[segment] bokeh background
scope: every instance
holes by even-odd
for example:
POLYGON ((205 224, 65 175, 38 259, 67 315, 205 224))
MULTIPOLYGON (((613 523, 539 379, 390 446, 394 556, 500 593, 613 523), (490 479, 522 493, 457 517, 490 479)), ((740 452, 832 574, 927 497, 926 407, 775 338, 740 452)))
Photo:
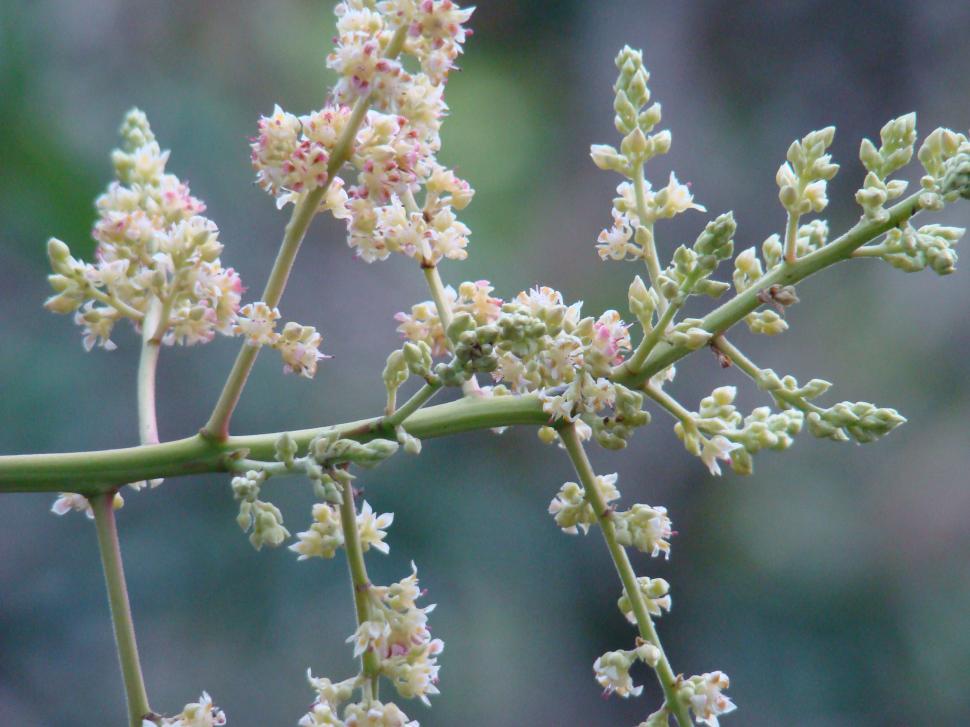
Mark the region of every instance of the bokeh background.
MULTIPOLYGON (((879 443, 861 448, 802 437, 789 453, 758 456, 754 476, 713 478, 681 448, 662 412, 621 455, 593 451, 600 472, 617 471, 626 499, 668 506, 679 534, 669 563, 637 558, 639 571, 671 580, 675 607, 659 627, 677 671, 725 670, 740 710, 725 725, 843 727, 961 724, 970 716, 970 482, 970 290, 964 270, 944 280, 861 260, 804 283, 789 333, 774 340, 735 335, 763 367, 836 381, 833 397, 897 406, 910 423, 879 443)), ((791 139, 830 123, 840 129, 832 152, 843 167, 830 188, 832 231, 847 229, 859 214, 851 196, 862 180, 857 143, 892 117, 916 109, 923 134, 941 124, 964 130, 970 121, 970 5, 940 0, 913 2, 678 2, 484 1, 476 14, 466 56, 447 89, 452 108, 442 154, 479 192, 463 218, 474 230, 469 261, 442 267, 446 281, 489 278, 506 297, 537 283, 550 283, 591 311, 623 307, 635 264, 599 264, 592 241, 607 222, 616 177, 595 169, 586 155, 590 142, 616 142, 611 109, 614 53, 624 42, 642 48, 675 146, 648 168, 656 183, 674 169, 712 214, 733 208, 739 221, 738 249, 758 243, 785 224, 773 177, 791 139)), ((118 329, 119 351, 85 353, 70 319, 45 313, 45 239, 55 234, 88 256, 94 199, 110 178, 109 154, 122 113, 133 104, 146 110, 175 172, 190 182, 222 229, 226 260, 256 292, 263 284, 286 218, 252 182, 246 139, 276 101, 297 114, 319 106, 331 81, 324 59, 332 32, 331 2, 309 1, 4 0, 0 10, 0 453, 103 449, 135 443, 135 335, 118 329)), ((596 655, 628 644, 632 634, 614 606, 619 588, 598 536, 568 538, 556 529, 545 507, 570 470, 567 459, 525 430, 427 441, 421 458, 398 457, 359 480, 377 510, 396 512, 389 556, 368 558, 375 582, 395 581, 415 558, 437 609, 432 625, 447 644, 435 707, 406 709, 424 725, 634 725, 660 702, 649 672, 641 699, 603 701, 590 671, 596 655)), ((298 562, 286 549, 255 554, 238 528, 226 476, 170 480, 162 489, 130 496, 119 518, 133 606, 152 706, 171 713, 206 688, 238 727, 294 724, 312 699, 303 672, 342 676, 353 667, 343 640, 353 627, 343 562, 298 562)), ((54 519, 47 495, 5 495, 0 513, 0 724, 25 727, 121 724, 123 705, 92 525, 78 515, 54 519)), ((427 296, 415 267, 401 258, 369 266, 354 260, 333 220, 319 219, 309 233, 283 304, 286 316, 321 328, 330 360, 312 382, 282 377, 274 355, 261 357, 233 423, 238 433, 310 426, 376 414, 384 403, 379 371, 397 341, 392 314, 427 296)), ((205 420, 238 346, 222 338, 202 348, 163 351, 159 396, 162 437, 188 436, 205 420)), ((764 403, 735 370, 721 371, 704 352, 682 365, 673 391, 691 407, 717 384, 742 384, 745 408, 764 403)), ((306 527, 312 494, 299 480, 283 480, 266 489, 295 531, 306 527)), ((663 251, 694 237, 707 218, 694 212, 658 227, 663 251)), ((970 203, 937 218, 949 224, 970 224, 970 203)))

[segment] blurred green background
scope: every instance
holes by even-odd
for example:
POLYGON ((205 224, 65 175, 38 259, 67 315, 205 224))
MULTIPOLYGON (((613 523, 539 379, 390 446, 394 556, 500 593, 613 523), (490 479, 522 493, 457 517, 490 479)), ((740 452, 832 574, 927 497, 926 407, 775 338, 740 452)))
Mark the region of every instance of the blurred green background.
MULTIPOLYGON (((736 338, 763 367, 836 381, 833 397, 897 406, 910 423, 879 443, 862 448, 802 438, 788 454, 759 456, 754 477, 714 479, 682 449, 662 412, 623 454, 592 452, 599 472, 618 471, 626 500, 667 505, 678 533, 670 563, 636 558, 639 572, 671 580, 674 608, 659 627, 677 671, 726 670, 739 711, 725 725, 861 727, 962 724, 970 717, 970 527, 970 376, 970 290, 964 270, 944 280, 861 261, 828 272, 800 287, 803 303, 790 311, 791 332, 777 339, 736 338)), ((490 278, 504 297, 537 283, 554 285, 592 312, 623 307, 635 264, 599 264, 592 241, 608 221, 615 176, 596 170, 587 157, 590 142, 616 142, 611 109, 612 58, 623 43, 642 48, 675 143, 671 154, 649 165, 655 183, 674 169, 712 214, 733 208, 739 221, 738 250, 759 242, 785 224, 773 177, 790 141, 813 128, 837 124, 834 158, 844 166, 830 188, 833 233, 855 222, 854 192, 862 180, 857 143, 891 117, 916 109, 923 134, 940 124, 964 130, 970 120, 970 5, 946 1, 785 3, 708 1, 676 3, 487 0, 473 17, 474 36, 447 92, 452 109, 442 154, 479 192, 462 219, 474 229, 468 262, 443 266, 445 280, 490 278)), ((123 111, 136 104, 147 112, 175 173, 188 180, 222 230, 224 256, 254 292, 261 289, 286 218, 252 182, 246 139, 276 101, 297 114, 320 106, 330 80, 324 61, 332 33, 331 3, 302 1, 5 0, 0 6, 0 453, 112 448, 136 442, 134 334, 118 330, 118 351, 85 353, 70 319, 45 313, 45 239, 55 234, 88 256, 94 199, 111 177, 108 158, 123 111)), ((614 606, 619 588, 600 539, 562 536, 546 513, 547 503, 571 471, 565 457, 524 430, 428 441, 420 458, 399 457, 359 480, 377 510, 396 512, 389 556, 368 559, 374 581, 397 580, 415 558, 436 609, 431 625, 447 645, 435 707, 403 706, 424 725, 634 725, 660 702, 649 673, 641 699, 602 701, 590 669, 597 654, 629 644, 631 632, 614 606)), ((343 639, 354 627, 345 567, 340 560, 299 562, 286 550, 255 553, 237 527, 226 476, 170 480, 159 490, 130 496, 119 520, 151 704, 172 713, 207 688, 237 727, 294 724, 311 700, 304 670, 340 678, 353 667, 343 639)), ((123 704, 93 529, 80 515, 54 519, 48 496, 9 495, 0 508, 0 724, 23 727, 121 724, 123 704)), ((397 344, 392 314, 428 297, 412 263, 401 258, 369 266, 354 260, 333 220, 319 219, 309 234, 283 304, 285 316, 321 328, 330 360, 312 382, 281 376, 278 359, 261 357, 233 423, 239 433, 311 426, 376 414, 384 403, 380 375, 385 354, 397 344)), ((222 338, 205 347, 163 351, 159 398, 162 437, 186 437, 204 422, 238 346, 222 338)), ((691 407, 716 384, 741 384, 744 408, 765 403, 735 370, 723 372, 703 353, 682 365, 672 391, 691 407)), ((294 532, 306 526, 312 494, 296 479, 268 488, 294 532)), ((696 235, 707 217, 694 213, 657 227, 664 251, 696 235)), ((970 205, 961 203, 935 221, 968 225, 970 205)))

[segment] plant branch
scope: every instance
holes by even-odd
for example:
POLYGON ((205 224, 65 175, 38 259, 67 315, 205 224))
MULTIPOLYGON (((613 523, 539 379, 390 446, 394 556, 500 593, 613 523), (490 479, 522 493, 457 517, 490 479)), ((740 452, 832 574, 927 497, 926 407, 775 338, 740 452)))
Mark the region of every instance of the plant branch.
POLYGON ((132 619, 114 513, 114 489, 91 497, 91 505, 94 515, 101 558, 105 579, 116 645, 125 688, 130 727, 141 727, 143 718, 151 713, 140 664, 132 619))
MULTIPOLYGON (((834 264, 850 258, 855 250, 891 229, 904 223, 921 210, 920 198, 923 192, 918 192, 890 207, 887 219, 881 222, 863 219, 837 239, 790 264, 781 264, 759 279, 757 283, 709 313, 704 317, 700 326, 714 335, 724 332, 762 304, 758 297, 760 292, 774 284, 794 285, 815 273, 834 264)), ((641 365, 634 368, 625 363, 614 368, 612 380, 629 387, 637 387, 652 376, 690 353, 686 346, 677 346, 661 341, 641 365)))
MULTIPOLYGON (((247 458, 269 461, 275 459, 274 447, 282 432, 233 436, 215 442, 200 435, 159 444, 89 452, 0 456, 0 492, 48 492, 73 491, 88 495, 104 492, 125 483, 160 477, 230 471, 227 455, 244 450, 247 458)), ((419 439, 434 438, 468 431, 518 425, 544 425, 549 420, 536 395, 490 398, 467 397, 459 400, 417 410, 407 417, 407 430, 419 439)), ((342 437, 364 442, 383 436, 393 436, 393 425, 383 416, 368 419, 289 432, 303 452, 314 437, 338 431, 342 437)))
MULTIPOLYGON (((342 502, 340 508, 340 515, 348 566, 352 584, 356 618, 358 627, 370 619, 370 594, 371 584, 368 577, 358 530, 354 488, 350 476, 346 475, 342 482, 342 502)), ((372 698, 376 698, 380 671, 380 661, 377 654, 372 648, 368 648, 361 656, 363 675, 369 679, 369 693, 372 698)))
POLYGON ((584 489, 586 499, 593 510, 616 569, 633 610, 641 637, 659 650, 660 657, 654 669, 666 700, 666 705, 681 727, 692 726, 687 706, 678 699, 676 693, 678 681, 664 651, 653 623, 643 599, 636 576, 626 551, 618 542, 610 511, 599 490, 594 473, 574 424, 568 424, 560 429, 560 436, 584 489))
MULTIPOLYGON (((337 172, 351 156, 354 138, 369 109, 371 94, 358 99, 345 128, 334 148, 327 165, 327 179, 323 185, 310 191, 296 203, 284 233, 284 237, 267 282, 262 299, 270 308, 278 307, 297 254, 308 228, 337 172)), ((225 439, 228 435, 229 422, 257 357, 259 349, 244 343, 241 348, 218 400, 208 421, 202 431, 204 436, 214 439, 225 439)), ((393 58, 399 54, 404 42, 407 28, 403 25, 395 33, 387 49, 386 57, 393 58)))

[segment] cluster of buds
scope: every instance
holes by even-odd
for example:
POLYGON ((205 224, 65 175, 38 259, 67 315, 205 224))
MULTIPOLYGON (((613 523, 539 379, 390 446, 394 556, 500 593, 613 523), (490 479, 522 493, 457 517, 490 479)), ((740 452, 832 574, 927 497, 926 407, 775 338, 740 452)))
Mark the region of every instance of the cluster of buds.
POLYGON ((808 430, 813 436, 840 441, 854 441, 861 444, 876 441, 906 421, 895 409, 881 408, 867 402, 841 402, 825 409, 810 402, 825 393, 831 386, 830 382, 820 379, 812 379, 801 386, 791 374, 780 378, 772 369, 762 369, 758 378, 758 386, 772 395, 784 414, 795 411, 803 412, 808 430))
POLYGON ((773 413, 769 407, 758 407, 746 418, 735 407, 736 388, 731 385, 715 388, 711 395, 702 399, 698 413, 691 413, 689 419, 678 421, 675 427, 675 432, 689 453, 699 457, 713 475, 720 475, 721 471, 718 460, 727 461, 738 474, 749 474, 752 469, 751 455, 764 449, 783 450, 791 446, 794 437, 800 432, 803 422, 803 413, 798 410, 785 410, 773 413))
POLYGON ((220 727, 227 724, 227 720, 223 711, 214 705, 208 693, 203 691, 198 702, 186 704, 181 713, 171 717, 145 718, 142 722, 142 727, 220 727))
POLYGON ((211 340, 216 333, 230 334, 242 290, 241 280, 233 270, 223 268, 219 256, 222 250, 215 224, 201 215, 206 206, 190 194, 189 188, 174 175, 165 172, 169 152, 160 149, 143 112, 134 109, 127 114, 121 128, 122 146, 112 157, 117 179, 96 202, 99 218, 91 232, 97 243, 94 264, 74 259, 67 244, 53 237, 47 247, 53 274, 48 278, 56 294, 47 300, 46 308, 58 313, 74 313, 75 322, 84 330, 84 345, 89 351, 96 343, 109 350, 116 348, 110 337, 117 321, 127 319, 155 340, 170 345, 176 343, 188 345, 211 340))
POLYGON ((707 224, 694 243, 692 247, 680 246, 674 252, 671 264, 660 276, 658 282, 661 293, 672 302, 680 302, 689 295, 706 295, 713 298, 720 297, 730 286, 726 283, 710 280, 711 276, 721 261, 728 259, 733 255, 733 237, 736 231, 736 225, 732 213, 728 212, 719 216, 707 224))
POLYGON ((284 527, 282 513, 274 504, 259 500, 260 488, 267 478, 265 471, 253 469, 233 478, 231 482, 234 497, 240 504, 237 522, 244 533, 249 532, 250 543, 259 551, 263 546, 278 547, 291 533, 284 527))
POLYGON ((917 155, 926 173, 921 179, 921 185, 923 192, 920 197, 920 205, 926 209, 939 209, 947 202, 959 197, 970 198, 970 143, 966 135, 944 128, 937 128, 925 139, 917 155))
POLYGON ((834 138, 835 128, 830 126, 820 130, 810 132, 800 140, 793 141, 787 152, 787 161, 780 166, 775 178, 779 188, 779 200, 792 218, 812 212, 818 213, 824 210, 828 203, 826 192, 827 182, 833 178, 839 169, 838 165, 831 162, 831 156, 825 153, 834 138))
POLYGON ((856 201, 863 209, 865 218, 878 222, 888 219, 889 213, 883 208, 886 202, 896 199, 904 193, 909 183, 904 180, 887 180, 890 175, 908 163, 912 159, 916 137, 916 113, 910 113, 885 123, 880 133, 881 144, 878 150, 873 142, 864 138, 860 146, 860 159, 867 170, 863 186, 856 194, 856 201))
POLYGON ((958 257, 953 247, 965 233, 965 228, 953 227, 934 224, 922 226, 918 229, 907 223, 901 227, 896 227, 890 230, 881 244, 866 248, 867 252, 876 254, 895 268, 908 272, 917 272, 928 268, 940 275, 954 273, 958 257))
MULTIPOLYGON (((412 306, 410 314, 402 312, 396 313, 395 318, 399 323, 397 330, 404 338, 412 342, 426 344, 434 356, 443 356, 448 352, 450 345, 434 304, 431 300, 412 306)), ((470 314, 478 326, 488 325, 496 321, 502 313, 502 300, 491 296, 494 289, 485 279, 474 282, 465 282, 460 285, 457 292, 450 286, 445 287, 445 300, 455 314, 466 313, 470 314)))
POLYGON ((323 339, 313 326, 306 326, 293 322, 287 322, 281 332, 275 331, 280 315, 278 308, 271 308, 263 302, 259 301, 243 306, 239 311, 233 327, 234 333, 245 337, 247 344, 254 346, 269 346, 279 351, 283 361, 283 372, 311 378, 315 375, 318 361, 329 357, 318 350, 323 339))
MULTIPOLYGON (((767 335, 776 335, 788 330, 788 325, 784 318, 784 309, 798 302, 794 289, 789 286, 769 286, 759 291, 758 298, 759 302, 772 305, 774 309, 764 309, 750 313, 743 319, 752 333, 767 335)), ((734 261, 733 283, 737 292, 741 293, 757 285, 766 272, 755 248, 750 247, 738 254, 734 261)), ((801 257, 822 248, 828 242, 828 224, 823 220, 814 220, 798 227, 796 235, 796 256, 801 257)), ((762 253, 768 273, 782 263, 784 252, 783 245, 778 234, 772 234, 762 244, 762 253)))
POLYGON ((651 133, 662 118, 660 103, 648 104, 650 100, 649 74, 644 67, 641 52, 625 46, 614 60, 620 72, 614 87, 615 128, 623 137, 619 150, 609 145, 591 145, 591 157, 599 168, 616 172, 629 179, 617 187, 618 196, 613 202, 613 223, 611 228, 603 230, 597 238, 597 251, 602 259, 622 260, 648 257, 653 249, 653 226, 656 220, 672 217, 690 209, 705 211, 704 207, 694 202, 688 186, 680 183, 672 171, 666 185, 654 191, 643 177, 643 166, 649 159, 669 152, 672 137, 668 130, 651 133))

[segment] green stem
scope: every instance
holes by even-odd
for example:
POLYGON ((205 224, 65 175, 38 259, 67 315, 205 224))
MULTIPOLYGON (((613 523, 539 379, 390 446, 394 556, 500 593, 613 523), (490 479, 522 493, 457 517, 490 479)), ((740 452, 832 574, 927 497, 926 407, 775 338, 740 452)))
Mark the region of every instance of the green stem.
POLYGON ((142 324, 142 341, 137 376, 137 394, 139 429, 139 439, 142 444, 159 444, 156 409, 156 374, 160 351, 160 340, 156 335, 156 330, 160 325, 164 307, 157 298, 153 298, 148 308, 146 316, 142 324))
POLYGON ((386 430, 393 430, 393 428, 403 423, 415 412, 419 409, 440 390, 441 384, 426 383, 423 387, 410 398, 403 405, 388 416, 384 417, 381 423, 382 427, 386 430))
POLYGON ((569 424, 560 429, 560 436, 584 489, 586 498, 594 512, 615 567, 632 607, 641 637, 659 650, 660 658, 654 670, 664 694, 667 706, 681 727, 692 726, 687 706, 677 698, 677 687, 678 681, 660 642, 659 638, 642 596, 636 576, 626 551, 618 542, 611 513, 599 490, 594 473, 574 424, 569 424))
MULTIPOLYGON (((222 441, 211 440, 199 435, 160 444, 89 452, 0 456, 0 492, 48 492, 71 491, 89 495, 107 491, 125 483, 160 477, 230 471, 227 455, 245 450, 249 459, 273 461, 275 444, 283 431, 253 435, 231 436, 222 441)), ((519 425, 544 425, 549 419, 536 395, 487 398, 471 397, 417 410, 406 418, 409 433, 420 439, 434 438, 469 431, 519 425)), ((303 452, 314 437, 338 431, 342 437, 364 442, 389 434, 384 416, 289 432, 303 452)))
POLYGON ((447 298, 445 293, 444 286, 436 265, 431 264, 427 265, 423 264, 422 269, 445 334, 446 339, 450 349, 453 343, 448 339, 447 332, 453 320, 453 315, 450 303, 447 298))
POLYGON ((125 688, 130 727, 141 727, 143 718, 151 713, 138 656, 137 646, 128 596, 113 508, 115 492, 110 490, 91 498, 91 506, 94 514, 100 553, 105 579, 116 645, 125 688))
POLYGON ((868 257, 880 257, 886 253, 888 248, 883 244, 880 245, 864 246, 853 251, 851 257, 855 258, 868 257))
MULTIPOLYGON (((758 366, 739 349, 729 342, 723 334, 712 338, 711 345, 723 353, 744 373, 750 378, 762 389, 766 389, 766 381, 763 369, 758 366)), ((778 405, 786 404, 801 410, 806 413, 824 411, 803 397, 783 389, 771 389, 767 391, 778 405)))
POLYGON ((673 416, 680 421, 686 430, 697 431, 697 424, 693 414, 672 397, 660 388, 648 383, 643 390, 648 396, 665 409, 673 416))
POLYGON ((145 316, 141 312, 119 299, 115 296, 105 292, 89 284, 87 290, 88 295, 98 301, 115 308, 119 312, 126 317, 136 321, 142 320, 145 316))
POLYGON ((666 308, 657 323, 643 338, 631 357, 624 364, 631 370, 639 370, 650 353, 663 338, 671 322, 683 303, 683 298, 675 298, 666 308))
MULTIPOLYGON (((758 297, 760 291, 774 284, 793 285, 821 270, 849 258, 855 250, 894 227, 904 223, 922 209, 919 199, 923 192, 918 192, 891 207, 887 219, 881 222, 863 219, 843 235, 821 248, 798 259, 794 263, 780 265, 762 277, 756 284, 715 309, 704 317, 700 326, 714 335, 724 332, 762 304, 758 297)), ((616 382, 632 388, 637 387, 652 376, 690 353, 690 349, 662 341, 654 349, 640 367, 628 367, 625 362, 614 369, 612 378, 616 382)))
POLYGON ((788 213, 784 249, 784 254, 786 263, 791 264, 796 261, 797 247, 797 238, 798 224, 800 216, 789 211, 788 213))
MULTIPOLYGON (((285 230, 283 240, 267 282, 262 299, 270 308, 278 307, 297 254, 308 228, 337 172, 351 156, 354 139, 365 117, 371 103, 371 95, 358 99, 345 128, 334 148, 327 165, 327 179, 323 185, 310 191, 295 205, 285 230)), ((204 436, 218 440, 225 439, 228 435, 230 420, 257 357, 259 348, 243 343, 217 402, 202 432, 204 436)), ((403 26, 397 30, 388 47, 386 55, 390 58, 396 57, 403 46, 407 29, 403 26)))
POLYGON ((643 163, 639 163, 636 168, 632 178, 638 217, 641 225, 649 232, 649 241, 643 246, 644 252, 644 260, 652 286, 657 294, 660 301, 661 312, 666 307, 666 300, 659 288, 659 280, 661 273, 656 247, 653 237, 653 224, 647 222, 648 216, 645 193, 645 183, 643 171, 643 163))
MULTIPOLYGON (((356 618, 358 627, 370 619, 370 592, 371 586, 366 569, 362 547, 357 526, 357 514, 352 483, 349 476, 343 481, 342 500, 340 508, 341 523, 344 536, 344 541, 354 598, 356 618)), ((370 680, 370 696, 376 699, 381 665, 378 655, 373 649, 369 648, 361 656, 361 662, 364 675, 370 680)))

